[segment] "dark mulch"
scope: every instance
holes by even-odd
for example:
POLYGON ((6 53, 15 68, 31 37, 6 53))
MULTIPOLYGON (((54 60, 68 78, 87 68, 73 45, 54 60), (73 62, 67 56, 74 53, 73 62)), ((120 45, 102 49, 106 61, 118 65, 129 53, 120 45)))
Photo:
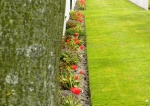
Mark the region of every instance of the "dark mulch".
POLYGON ((79 64, 80 68, 82 69, 84 74, 83 73, 83 77, 81 81, 81 86, 83 90, 83 91, 80 96, 81 100, 81 104, 83 104, 83 106, 91 106, 92 105, 91 102, 91 100, 90 88, 89 84, 90 86, 89 79, 88 66, 88 62, 86 48, 86 37, 84 37, 85 43, 85 48, 83 52, 83 56, 81 62, 79 64))

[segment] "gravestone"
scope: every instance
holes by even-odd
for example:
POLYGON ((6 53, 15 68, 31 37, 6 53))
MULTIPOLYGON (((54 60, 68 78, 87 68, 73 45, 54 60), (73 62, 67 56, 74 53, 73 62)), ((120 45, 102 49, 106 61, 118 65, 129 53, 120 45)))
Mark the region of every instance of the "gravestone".
POLYGON ((58 83, 57 78, 61 45, 61 40, 63 32, 64 15, 65 7, 65 0, 1 0, 0 3, 0 106, 58 106, 58 83))
POLYGON ((148 8, 149 0, 128 0, 131 2, 142 8, 146 10, 148 10, 148 8))

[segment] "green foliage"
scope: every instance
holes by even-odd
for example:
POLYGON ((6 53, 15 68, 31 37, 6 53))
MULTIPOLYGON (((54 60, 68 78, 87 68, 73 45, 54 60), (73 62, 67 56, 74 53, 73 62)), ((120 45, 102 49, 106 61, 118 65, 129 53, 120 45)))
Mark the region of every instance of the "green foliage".
MULTIPOLYGON (((80 83, 79 81, 79 77, 80 76, 76 75, 80 73, 75 73, 78 71, 78 67, 77 64, 79 63, 80 57, 80 50, 83 50, 84 46, 83 45, 83 40, 79 39, 81 35, 82 36, 85 35, 84 27, 83 25, 84 19, 84 15, 79 12, 75 11, 71 11, 70 14, 70 19, 67 21, 66 26, 66 35, 63 39, 62 46, 62 53, 60 57, 60 63, 59 74, 59 78, 58 76, 60 87, 64 90, 70 90, 70 88, 72 88, 71 92, 72 90, 73 93, 78 94, 80 93, 80 89, 73 88, 71 87, 78 87, 80 83)), ((71 95, 72 96, 67 96, 62 94, 60 98, 61 98, 60 103, 63 106, 82 106, 79 104, 79 100, 75 98, 71 95)))
POLYGON ((69 20, 68 20, 66 24, 66 29, 72 28, 77 26, 78 22, 77 21, 69 20))
POLYGON ((62 71, 64 72, 60 72, 59 75, 59 80, 60 86, 64 89, 68 89, 68 90, 72 87, 78 87, 79 83, 79 80, 76 80, 74 76, 72 71, 62 71))
POLYGON ((82 27, 84 27, 82 23, 83 23, 84 19, 84 15, 82 14, 78 11, 71 11, 70 14, 70 19, 67 23, 66 27, 67 31, 66 29, 66 35, 74 35, 74 33, 79 33, 80 36, 85 36, 85 29, 82 27))
MULTIPOLYGON (((80 36, 85 36, 86 35, 85 31, 81 30, 76 31, 78 30, 75 28, 70 28, 66 30, 66 35, 74 35, 74 33, 79 33, 80 36)), ((79 28, 80 28, 80 27, 79 26, 79 28)))
POLYGON ((72 64, 77 64, 79 62, 79 58, 77 54, 72 53, 68 51, 64 51, 66 52, 62 52, 60 57, 60 61, 63 62, 67 63, 71 65, 72 64))
POLYGON ((79 61, 79 57, 77 53, 69 51, 65 51, 61 53, 60 60, 60 71, 69 70, 71 69, 71 65, 73 64, 77 64, 79 61))
POLYGON ((85 10, 86 7, 85 2, 85 0, 81 0, 84 1, 84 2, 81 3, 79 0, 77 0, 76 5, 76 9, 79 10, 85 10))
POLYGON ((75 95, 71 94, 69 95, 64 97, 63 95, 60 99, 60 103, 61 105, 59 106, 83 106, 79 103, 80 101, 80 99, 76 98, 75 95))
POLYGON ((69 36, 68 35, 65 39, 65 40, 62 45, 63 46, 63 50, 64 48, 66 52, 67 51, 74 55, 79 55, 77 54, 77 50, 81 44, 82 46, 83 44, 84 43, 82 39, 79 39, 79 37, 69 36))
POLYGON ((82 24, 78 24, 73 28, 78 32, 84 32, 84 30, 82 26, 80 25, 82 24))
POLYGON ((80 17, 76 14, 79 12, 75 11, 71 11, 70 14, 70 19, 75 20, 76 20, 80 17))

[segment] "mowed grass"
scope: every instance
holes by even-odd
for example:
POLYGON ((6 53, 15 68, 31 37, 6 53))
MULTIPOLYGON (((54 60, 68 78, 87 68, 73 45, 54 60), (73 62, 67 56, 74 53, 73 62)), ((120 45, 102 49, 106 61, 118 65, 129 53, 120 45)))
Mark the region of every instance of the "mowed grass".
POLYGON ((150 105, 150 45, 150 12, 142 9, 136 6, 127 0, 86 0, 87 7, 85 12, 84 12, 86 19, 87 46, 88 61, 90 80, 90 85, 92 105, 95 106, 145 106, 150 105), (149 100, 149 102, 145 101, 149 100))

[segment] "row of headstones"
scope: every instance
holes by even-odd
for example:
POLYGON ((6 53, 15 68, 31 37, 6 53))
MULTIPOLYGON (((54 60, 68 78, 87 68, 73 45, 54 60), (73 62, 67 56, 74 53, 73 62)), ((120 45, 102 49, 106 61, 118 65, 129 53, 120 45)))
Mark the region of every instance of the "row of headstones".
POLYGON ((150 0, 128 0, 130 1, 137 5, 138 6, 142 7, 144 9, 148 10, 149 5, 148 7, 149 1, 150 0))
POLYGON ((64 26, 63 30, 63 34, 65 34, 66 27, 66 23, 69 19, 70 14, 69 16, 70 11, 74 10, 75 5, 77 0, 66 0, 66 4, 65 13, 64 26))

